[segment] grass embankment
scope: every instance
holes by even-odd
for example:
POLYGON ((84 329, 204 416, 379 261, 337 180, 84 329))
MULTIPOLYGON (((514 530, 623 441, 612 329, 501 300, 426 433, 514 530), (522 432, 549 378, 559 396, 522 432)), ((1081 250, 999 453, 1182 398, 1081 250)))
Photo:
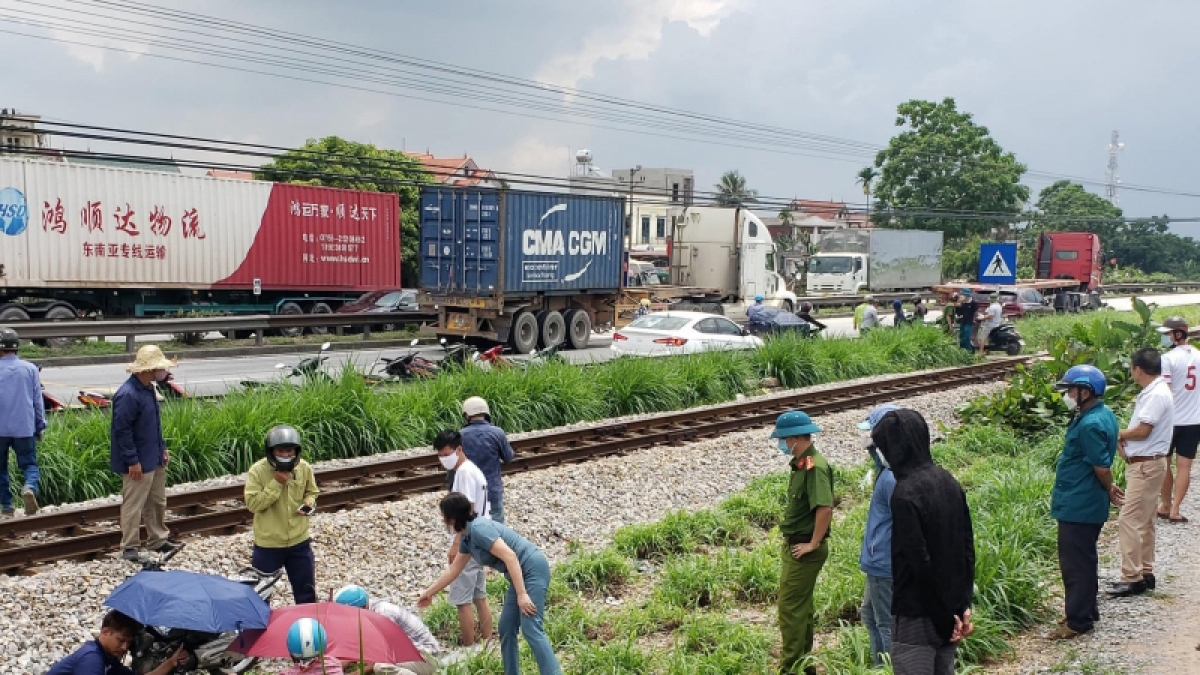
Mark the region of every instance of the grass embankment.
MULTIPOLYGON (((1027 343, 1027 353, 1050 349, 1052 342, 1070 334, 1076 330, 1089 330, 1099 321, 1115 319, 1127 321, 1135 324, 1139 323, 1139 316, 1133 311, 1103 311, 1074 314, 1059 314, 1021 319, 1016 321, 1017 328, 1027 343)), ((1170 316, 1183 316, 1191 326, 1200 326, 1200 306, 1188 305, 1180 306, 1155 308, 1152 313, 1153 319, 1160 322, 1170 316)))
MULTIPOLYGON (((660 522, 627 526, 617 531, 612 544, 600 550, 577 552, 555 567, 545 628, 568 673, 618 675, 639 673, 698 674, 771 673, 778 667, 779 638, 775 618, 781 539, 775 526, 782 515, 788 475, 782 472, 762 478, 713 509, 689 513, 671 513, 660 522)), ((991 427, 955 433, 950 442, 935 446, 935 459, 957 475, 967 490, 973 514, 977 561, 975 612, 976 633, 960 646, 961 665, 967 668, 1010 653, 1008 640, 1021 631, 1050 619, 1055 555, 1054 524, 1049 515, 1049 495, 1059 438, 1051 438, 1031 449, 1012 434, 991 427)), ((871 668, 867 635, 856 619, 865 583, 857 562, 869 498, 865 465, 836 471, 837 505, 828 560, 818 580, 815 601, 821 646, 813 659, 831 675, 890 672, 871 668)), ((425 616, 440 638, 454 645, 457 632, 456 612, 442 599, 425 616)), ((497 656, 484 653, 448 671, 465 675, 503 672, 497 656)), ((505 591, 504 578, 494 578, 488 588, 497 604, 505 591)), ((522 662, 535 673, 533 659, 522 641, 522 662)))
MULTIPOLYGON (((43 347, 31 342, 22 342, 18 354, 23 358, 32 360, 56 357, 113 355, 125 353, 125 343, 90 339, 76 341, 66 347, 58 348, 43 347)), ((252 347, 256 342, 252 339, 219 339, 185 342, 175 338, 165 342, 154 342, 166 353, 186 357, 188 350, 252 347)), ((362 342, 362 336, 353 334, 339 335, 331 333, 326 335, 311 334, 299 337, 272 336, 264 338, 264 345, 319 345, 325 342, 362 342)), ((398 331, 372 333, 371 340, 393 340, 410 339, 419 333, 417 326, 410 326, 398 331)))
MULTIPOLYGON (((717 352, 667 359, 620 359, 584 369, 568 364, 549 364, 526 370, 486 372, 471 368, 443 375, 431 380, 378 388, 367 387, 355 373, 347 371, 335 382, 265 390, 235 391, 216 401, 182 400, 163 404, 163 429, 173 457, 167 472, 170 485, 243 472, 261 456, 262 440, 270 426, 283 423, 299 427, 305 439, 305 456, 311 461, 362 456, 428 444, 440 429, 461 425, 460 402, 468 396, 481 395, 490 402, 495 422, 510 432, 530 431, 630 414, 672 410, 732 400, 737 395, 761 391, 760 377, 777 377, 784 386, 796 387, 854 378, 965 364, 972 359, 937 330, 919 328, 899 331, 879 331, 862 340, 805 340, 788 337, 771 340, 763 349, 745 352, 717 352)), ((119 480, 108 468, 110 414, 103 411, 77 411, 54 416, 39 449, 44 503, 75 502, 118 492, 119 480)))

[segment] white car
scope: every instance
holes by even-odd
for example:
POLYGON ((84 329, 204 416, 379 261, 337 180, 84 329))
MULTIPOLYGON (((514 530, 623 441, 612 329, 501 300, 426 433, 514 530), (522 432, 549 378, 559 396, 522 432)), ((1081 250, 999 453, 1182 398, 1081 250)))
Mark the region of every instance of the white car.
POLYGON ((752 349, 762 346, 763 342, 727 318, 699 312, 670 311, 652 313, 635 320, 625 327, 614 333, 610 349, 617 356, 631 355, 654 356, 697 353, 708 350, 723 349, 752 349))

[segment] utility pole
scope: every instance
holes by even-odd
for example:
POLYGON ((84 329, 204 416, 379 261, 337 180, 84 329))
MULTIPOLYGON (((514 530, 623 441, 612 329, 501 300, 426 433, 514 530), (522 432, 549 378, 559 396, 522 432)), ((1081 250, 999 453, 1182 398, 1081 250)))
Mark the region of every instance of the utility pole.
POLYGON ((1108 149, 1109 158, 1106 173, 1106 197, 1111 204, 1115 206, 1119 200, 1117 189, 1121 182, 1119 177, 1118 168, 1118 154, 1122 149, 1124 144, 1119 141, 1119 132, 1115 129, 1112 133, 1108 149))
POLYGON ((629 179, 628 216, 626 234, 631 247, 634 241, 634 203, 633 199, 634 191, 634 183, 636 174, 642 170, 642 165, 637 165, 630 170, 629 179))

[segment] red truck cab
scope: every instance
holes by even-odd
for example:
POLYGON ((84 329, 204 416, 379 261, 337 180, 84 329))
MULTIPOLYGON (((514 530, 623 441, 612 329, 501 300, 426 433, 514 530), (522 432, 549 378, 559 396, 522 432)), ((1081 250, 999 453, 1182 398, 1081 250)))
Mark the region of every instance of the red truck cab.
POLYGON ((1046 232, 1039 237, 1036 258, 1037 262, 1036 279, 1074 279, 1080 283, 1079 291, 1094 291, 1099 288, 1102 280, 1103 253, 1099 236, 1086 232, 1046 232))

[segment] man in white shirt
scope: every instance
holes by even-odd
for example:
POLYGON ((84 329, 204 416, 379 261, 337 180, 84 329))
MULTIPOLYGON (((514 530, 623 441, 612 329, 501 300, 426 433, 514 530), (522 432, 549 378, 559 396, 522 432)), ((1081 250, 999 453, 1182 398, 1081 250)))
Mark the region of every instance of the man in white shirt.
POLYGON ((859 330, 860 334, 864 334, 873 329, 881 325, 875 300, 873 296, 866 296, 865 300, 866 306, 864 310, 859 330))
POLYGON ((1158 517, 1174 523, 1185 523, 1189 521, 1181 514, 1181 506, 1190 486, 1190 474, 1200 441, 1200 388, 1197 383, 1200 376, 1200 352, 1188 344, 1188 324, 1183 318, 1176 316, 1167 319, 1158 330, 1162 336, 1163 346, 1171 349, 1162 358, 1164 379, 1168 381, 1173 392, 1175 408, 1175 425, 1173 433, 1171 451, 1176 457, 1176 470, 1173 478, 1169 458, 1160 498, 1158 517))
POLYGON ((983 318, 978 343, 978 353, 981 355, 986 355, 986 348, 991 332, 1002 324, 1003 316, 1003 310, 998 298, 998 294, 992 293, 989 298, 990 303, 983 313, 983 318))
POLYGON ((1127 462, 1125 497, 1118 520, 1121 555, 1121 582, 1114 584, 1108 595, 1114 597, 1127 597, 1143 593, 1154 588, 1155 504, 1164 478, 1174 425, 1175 406, 1170 387, 1162 376, 1161 356, 1156 348, 1143 348, 1134 353, 1131 359, 1131 378, 1142 389, 1135 401, 1135 406, 1127 428, 1119 432, 1118 443, 1121 456, 1127 462))
MULTIPOLYGON (((486 641, 492 638, 492 616, 486 594, 486 568, 472 560, 458 577, 447 589, 449 602, 457 607, 463 646, 473 646, 477 640, 486 641), (475 612, 478 612, 479 628, 478 635, 475 629, 475 612)), ((433 443, 444 469, 455 472, 451 492, 457 492, 469 498, 478 517, 489 518, 488 490, 486 478, 480 469, 466 457, 462 447, 462 435, 456 430, 445 430, 438 434, 433 443)), ((459 534, 452 533, 448 557, 451 564, 459 554, 459 534)))

